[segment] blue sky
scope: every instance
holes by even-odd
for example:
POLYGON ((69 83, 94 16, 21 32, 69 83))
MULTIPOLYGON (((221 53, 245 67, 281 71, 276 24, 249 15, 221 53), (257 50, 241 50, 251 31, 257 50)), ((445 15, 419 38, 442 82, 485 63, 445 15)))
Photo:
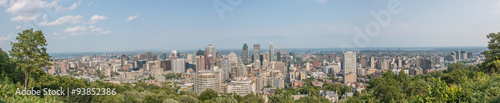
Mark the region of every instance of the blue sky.
POLYGON ((79 0, 61 0, 57 1, 33 0, 0 0, 0 49, 9 50, 11 41, 15 41, 16 34, 24 29, 33 28, 43 31, 49 44, 48 48, 49 52, 92 52, 160 49, 171 50, 189 50, 200 49, 209 44, 213 44, 219 49, 237 49, 242 47, 243 43, 260 43, 264 49, 271 42, 278 48, 335 48, 340 47, 342 43, 353 45, 357 48, 372 47, 437 47, 460 46, 487 46, 486 34, 500 31, 500 0, 494 0, 402 0, 361 0, 357 1, 345 0, 239 0, 242 2, 229 2, 225 0, 200 0, 196 1, 178 0, 161 0, 155 1, 111 0, 101 1, 79 0), (365 26, 377 19, 370 13, 388 10, 388 4, 399 1, 401 12, 392 14, 386 27, 380 27, 378 35, 368 37, 369 42, 363 42, 364 46, 357 46, 354 39, 358 37, 354 28, 359 28, 366 33, 365 26), (213 4, 224 5, 232 10, 219 15, 213 4))

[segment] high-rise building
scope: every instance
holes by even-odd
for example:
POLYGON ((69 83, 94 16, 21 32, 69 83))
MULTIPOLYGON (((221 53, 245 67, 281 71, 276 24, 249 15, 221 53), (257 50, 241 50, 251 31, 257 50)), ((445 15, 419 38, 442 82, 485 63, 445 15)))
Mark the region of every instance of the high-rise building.
POLYGON ((163 52, 161 56, 161 60, 166 60, 167 58, 167 53, 165 52, 163 52))
POLYGON ((215 57, 216 53, 216 47, 211 44, 209 44, 209 45, 205 47, 205 53, 208 54, 214 55, 215 56, 211 59, 216 59, 216 55, 215 57))
POLYGON ((160 68, 162 68, 164 72, 167 71, 173 70, 172 69, 172 61, 170 60, 163 60, 165 61, 161 61, 160 64, 160 68))
POLYGON ((229 79, 230 78, 229 74, 230 76, 231 69, 230 60, 226 59, 223 59, 221 62, 221 67, 220 67, 223 71, 223 78, 225 79, 229 79))
POLYGON ((258 59, 260 62, 260 44, 254 44, 254 49, 253 47, 254 52, 253 57, 253 62, 257 61, 258 59))
POLYGON ((461 51, 455 51, 454 54, 456 58, 456 60, 460 60, 461 58, 460 59, 461 55, 461 51))
POLYGON ((176 60, 171 60, 172 62, 172 72, 175 73, 185 73, 185 59, 174 59, 176 60))
POLYGON ((146 54, 146 61, 151 61, 152 59, 152 52, 151 51, 147 51, 146 54))
POLYGON ((205 70, 205 57, 202 55, 197 55, 196 58, 196 71, 200 71, 205 70))
POLYGON ((193 64, 194 60, 196 59, 194 55, 192 54, 187 54, 187 55, 186 59, 188 63, 193 64))
POLYGON ((270 61, 270 53, 269 52, 265 52, 263 56, 263 61, 270 61))
POLYGON ((178 55, 177 51, 175 50, 173 50, 170 55, 169 58, 171 60, 175 60, 179 58, 178 55))
POLYGON ((279 61, 282 61, 281 51, 279 50, 278 49, 276 55, 277 59, 275 60, 279 61))
POLYGON ((246 43, 245 43, 242 48, 242 60, 244 64, 248 64, 249 62, 248 63, 249 55, 249 49, 246 43))
POLYGON ((344 77, 344 83, 350 83, 355 82, 357 81, 356 70, 356 52, 351 51, 347 51, 345 52, 344 53, 343 63, 344 77))
POLYGON ((283 77, 281 76, 275 76, 277 77, 273 77, 269 78, 268 83, 268 85, 270 85, 274 88, 284 88, 285 84, 285 81, 283 77))
POLYGON ((196 94, 200 95, 201 93, 202 92, 208 89, 211 89, 215 91, 215 92, 219 92, 220 90, 221 81, 220 78, 220 72, 213 72, 203 71, 201 72, 197 72, 195 77, 195 81, 194 88, 196 94))
POLYGON ((233 52, 232 51, 229 55, 228 53, 228 57, 229 63, 238 63, 238 59, 237 55, 233 52))
POLYGON ((271 41, 269 48, 270 48, 269 53, 270 51, 270 61, 269 62, 275 61, 274 60, 274 46, 272 42, 271 41))
POLYGON ((145 60, 146 58, 145 54, 139 54, 138 56, 138 60, 145 60))
POLYGON ((121 65, 121 69, 123 69, 125 65, 125 63, 127 60, 125 59, 127 59, 126 55, 121 55, 120 57, 121 65))
POLYGON ((463 60, 467 59, 468 57, 468 55, 466 51, 461 51, 460 54, 461 57, 459 57, 463 60))

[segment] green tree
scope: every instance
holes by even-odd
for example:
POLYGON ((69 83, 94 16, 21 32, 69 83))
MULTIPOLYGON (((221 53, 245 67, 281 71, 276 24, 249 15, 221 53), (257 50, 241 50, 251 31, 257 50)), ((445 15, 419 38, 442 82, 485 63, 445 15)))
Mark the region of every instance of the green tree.
POLYGON ((198 99, 189 95, 182 95, 180 98, 180 102, 185 103, 197 103, 198 101, 198 99))
POLYGON ((213 98, 218 97, 218 95, 214 90, 210 89, 207 89, 201 93, 198 97, 200 101, 202 101, 209 100, 213 98))
POLYGON ((48 45, 46 42, 45 37, 42 32, 43 31, 38 30, 34 32, 32 28, 27 30, 23 30, 20 34, 19 32, 16 38, 17 42, 11 42, 12 48, 10 52, 10 54, 15 62, 16 62, 20 69, 24 71, 25 77, 24 75, 25 82, 24 84, 26 89, 28 86, 28 79, 31 73, 41 69, 41 67, 49 66, 53 64, 50 63, 51 59, 50 60, 51 56, 46 52, 47 50, 46 46, 48 45))
POLYGON ((290 96, 292 95, 290 95, 280 94, 276 94, 274 95, 268 96, 269 100, 269 103, 294 103, 294 98, 290 96))
POLYGON ((488 50, 487 50, 481 53, 485 55, 486 59, 485 64, 486 62, 489 67, 490 68, 484 68, 486 69, 485 71, 489 73, 499 72, 500 68, 500 66, 495 65, 499 63, 500 62, 493 63, 495 62, 493 61, 500 60, 500 32, 498 33, 491 33, 486 37, 490 40, 488 43, 488 50))

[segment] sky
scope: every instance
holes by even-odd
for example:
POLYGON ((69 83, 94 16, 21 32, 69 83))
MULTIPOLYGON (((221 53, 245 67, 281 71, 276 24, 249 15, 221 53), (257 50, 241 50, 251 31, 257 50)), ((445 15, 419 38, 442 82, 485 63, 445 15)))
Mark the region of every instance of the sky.
POLYGON ((196 0, 159 0, 155 1, 119 0, 47 0, 0 0, 0 48, 5 51, 11 50, 11 42, 15 42, 17 34, 23 30, 33 28, 43 32, 47 40, 49 53, 73 52, 100 52, 146 50, 156 49, 165 50, 193 50, 202 49, 209 44, 213 44, 219 49, 239 49, 247 42, 251 48, 254 43, 260 43, 262 48, 267 48, 271 41, 276 48, 335 48, 344 47, 359 48, 382 47, 440 47, 487 46, 486 34, 500 32, 500 0, 354 0, 196 0))

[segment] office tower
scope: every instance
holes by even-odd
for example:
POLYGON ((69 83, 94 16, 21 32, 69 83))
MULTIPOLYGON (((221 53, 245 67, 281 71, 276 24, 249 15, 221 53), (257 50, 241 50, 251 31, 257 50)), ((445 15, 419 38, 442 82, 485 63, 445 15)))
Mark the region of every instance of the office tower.
POLYGON ((474 58, 472 54, 472 52, 467 52, 467 58, 474 58))
POLYGON ((461 55, 460 56, 461 52, 462 51, 455 51, 454 54, 456 58, 456 60, 460 60, 461 58, 460 59, 461 55))
POLYGON ((152 52, 151 51, 147 51, 146 54, 146 61, 151 61, 152 59, 152 52))
POLYGON ((468 58, 467 52, 465 51, 461 51, 460 54, 461 57, 459 57, 463 60, 464 60, 468 58))
POLYGON ((170 60, 174 60, 178 59, 178 54, 176 50, 173 50, 170 55, 169 58, 170 60))
POLYGON ((127 59, 126 55, 122 55, 120 56, 121 66, 122 70, 123 69, 125 65, 125 63, 127 60, 125 59, 127 59))
POLYGON ((145 54, 139 54, 138 57, 139 60, 145 60, 146 58, 145 54))
POLYGON ((193 64, 194 59, 195 61, 195 56, 192 54, 187 54, 187 57, 186 58, 188 63, 193 64))
POLYGON ((139 60, 139 56, 133 56, 132 59, 132 61, 138 61, 139 60))
POLYGON ((195 76, 195 80, 194 89, 196 94, 199 95, 204 91, 207 89, 211 89, 215 91, 216 92, 220 92, 220 86, 221 82, 220 77, 220 72, 213 72, 204 71, 200 72, 197 72, 195 76))
POLYGON ((223 59, 221 62, 221 67, 220 67, 223 71, 223 78, 226 79, 230 79, 230 75, 229 77, 231 70, 231 65, 230 60, 226 59, 223 59))
POLYGON ((239 76, 239 70, 238 66, 231 66, 230 78, 234 79, 234 78, 239 76))
POLYGON ((268 83, 268 85, 270 85, 274 88, 284 88, 285 84, 284 78, 281 76, 277 76, 269 78, 268 83))
POLYGON ((135 64, 136 68, 143 68, 143 67, 146 63, 146 61, 144 60, 138 60, 138 62, 137 60, 135 64))
POLYGON ((280 50, 277 50, 276 57, 277 55, 277 59, 275 60, 279 61, 282 61, 281 52, 280 50))
POLYGON ((275 60, 274 57, 274 46, 272 42, 271 41, 269 48, 270 48, 269 53, 270 51, 270 61, 268 62, 271 62, 275 60))
POLYGON ((346 51, 348 52, 344 52, 343 64, 344 76, 344 83, 349 83, 356 82, 357 78, 356 77, 356 52, 350 51, 346 51))
POLYGON ((227 93, 232 93, 237 94, 241 96, 244 96, 251 93, 255 93, 256 87, 255 83, 250 80, 244 79, 246 80, 241 80, 231 81, 227 87, 227 93))
POLYGON ((175 59, 171 60, 172 62, 172 72, 175 73, 185 73, 185 59, 175 59))
POLYGON ((202 49, 199 49, 196 54, 196 56, 200 56, 201 55, 205 56, 205 52, 203 51, 200 50, 202 49))
POLYGON ((238 69, 239 72, 238 75, 240 77, 246 76, 248 73, 248 69, 245 65, 241 64, 238 66, 239 71, 238 69))
POLYGON ((263 61, 270 61, 270 53, 269 52, 265 52, 263 56, 263 61))
POLYGON ((197 55, 196 58, 196 71, 200 71, 205 70, 205 57, 202 55, 197 55))
POLYGON ((360 61, 358 61, 360 65, 361 63, 361 66, 362 68, 367 67, 367 59, 365 58, 361 58, 357 59, 360 61))
POLYGON ((161 60, 166 60, 167 58, 167 53, 165 52, 163 52, 161 56, 161 60))
POLYGON ((214 56, 213 59, 216 59, 216 47, 211 44, 209 44, 209 45, 205 47, 205 52, 206 54, 210 54, 214 56))
POLYGON ((253 57, 253 62, 256 62, 258 59, 260 62, 260 44, 254 44, 254 49, 253 47, 254 52, 253 57))
POLYGON ((228 57, 229 63, 238 63, 238 59, 237 55, 233 52, 232 51, 229 55, 228 53, 228 57))
POLYGON ((242 60, 245 65, 249 63, 248 61, 249 57, 249 50, 247 45, 246 42, 243 46, 242 51, 242 60))
POLYGON ((164 69, 163 70, 163 72, 172 70, 172 61, 170 60, 163 60, 165 61, 161 61, 160 64, 160 68, 164 69))

